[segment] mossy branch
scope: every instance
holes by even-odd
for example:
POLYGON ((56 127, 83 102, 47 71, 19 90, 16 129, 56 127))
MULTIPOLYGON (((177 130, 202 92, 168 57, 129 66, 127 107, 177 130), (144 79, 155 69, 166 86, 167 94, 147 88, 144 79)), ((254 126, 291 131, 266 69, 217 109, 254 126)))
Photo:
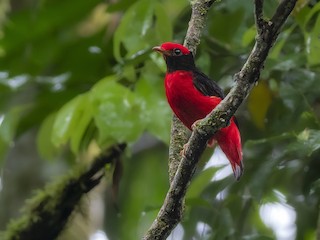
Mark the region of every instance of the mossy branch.
MULTIPOLYGON (((157 217, 143 239, 166 239, 169 234, 181 219, 184 199, 187 188, 195 171, 200 157, 203 152, 210 137, 220 129, 227 126, 231 118, 239 107, 259 78, 262 68, 270 50, 277 38, 281 28, 296 4, 297 0, 282 0, 277 8, 273 17, 269 20, 264 19, 263 12, 263 0, 255 0, 255 15, 257 30, 256 42, 247 60, 240 71, 234 75, 235 85, 226 97, 208 116, 198 123, 192 133, 185 150, 185 154, 181 159, 163 204, 159 212, 157 217)), ((186 45, 194 52, 196 47, 199 43, 200 33, 205 23, 204 18, 210 7, 213 1, 199 0, 197 1, 192 1, 192 15, 188 31, 190 39, 185 41, 186 45), (197 34, 192 34, 194 30, 197 34), (192 17, 196 18, 193 22, 192 17)))
POLYGON ((24 213, 22 217, 9 223, 9 224, 1 239, 8 240, 39 240, 45 239, 47 240, 54 239, 58 236, 65 226, 71 214, 80 201, 82 196, 98 185, 105 172, 103 171, 105 164, 113 163, 121 154, 125 148, 125 144, 121 144, 113 147, 93 160, 92 164, 88 167, 81 166, 81 168, 77 168, 63 178, 56 182, 47 186, 44 190, 39 191, 33 198, 29 200, 24 209, 24 213))

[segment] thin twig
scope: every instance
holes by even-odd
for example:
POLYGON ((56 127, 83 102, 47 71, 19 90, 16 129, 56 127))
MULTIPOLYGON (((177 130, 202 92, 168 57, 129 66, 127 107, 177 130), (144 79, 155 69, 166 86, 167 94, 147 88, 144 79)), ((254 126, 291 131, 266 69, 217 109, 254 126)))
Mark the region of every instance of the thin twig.
POLYGON ((263 6, 264 0, 255 0, 255 22, 257 27, 257 31, 259 32, 262 31, 263 27, 265 23, 265 21, 263 15, 263 6))
POLYGON ((273 27, 274 35, 278 35, 282 26, 294 8, 297 1, 289 0, 291 1, 280 1, 280 3, 275 13, 271 19, 271 20, 273 27))
POLYGON ((191 1, 192 13, 189 23, 189 25, 185 39, 184 44, 195 56, 197 47, 200 43, 200 37, 203 29, 205 25, 207 14, 210 9, 212 5, 216 0, 199 0, 195 1, 191 1))

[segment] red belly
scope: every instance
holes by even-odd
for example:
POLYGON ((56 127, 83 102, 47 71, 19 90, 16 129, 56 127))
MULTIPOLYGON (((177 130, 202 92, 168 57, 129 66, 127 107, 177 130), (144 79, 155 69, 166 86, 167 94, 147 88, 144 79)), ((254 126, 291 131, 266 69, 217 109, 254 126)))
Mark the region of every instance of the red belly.
POLYGON ((205 96, 198 91, 194 86, 192 80, 192 73, 185 71, 179 71, 167 75, 165 81, 165 86, 167 98, 168 102, 176 116, 190 129, 192 124, 197 120, 204 118, 208 114, 220 103, 221 99, 216 97, 205 96))

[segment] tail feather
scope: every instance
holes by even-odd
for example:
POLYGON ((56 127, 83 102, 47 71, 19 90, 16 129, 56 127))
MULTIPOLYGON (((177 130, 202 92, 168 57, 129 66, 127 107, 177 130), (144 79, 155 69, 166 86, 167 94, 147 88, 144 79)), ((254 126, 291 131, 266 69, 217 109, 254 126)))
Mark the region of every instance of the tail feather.
POLYGON ((222 129, 216 134, 214 138, 216 139, 220 147, 225 154, 228 159, 230 163, 235 177, 237 181, 239 180, 242 175, 244 170, 244 166, 242 158, 242 150, 240 132, 233 119, 232 118, 230 125, 227 127, 222 129))
POLYGON ((233 168, 234 177, 235 177, 237 181, 239 181, 241 176, 242 176, 244 169, 244 165, 242 160, 241 160, 239 165, 232 162, 231 161, 232 170, 233 168))

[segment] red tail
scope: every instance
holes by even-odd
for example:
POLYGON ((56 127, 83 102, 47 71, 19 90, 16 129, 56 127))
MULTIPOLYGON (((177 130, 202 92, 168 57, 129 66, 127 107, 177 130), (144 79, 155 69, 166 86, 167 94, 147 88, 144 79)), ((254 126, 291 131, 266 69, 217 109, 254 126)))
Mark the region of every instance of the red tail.
POLYGON ((242 152, 241 139, 238 127, 237 126, 233 117, 229 126, 220 130, 220 131, 215 134, 214 138, 218 143, 220 147, 225 154, 228 159, 229 160, 233 170, 235 177, 238 181, 243 173, 244 165, 243 167, 242 156, 242 152))

